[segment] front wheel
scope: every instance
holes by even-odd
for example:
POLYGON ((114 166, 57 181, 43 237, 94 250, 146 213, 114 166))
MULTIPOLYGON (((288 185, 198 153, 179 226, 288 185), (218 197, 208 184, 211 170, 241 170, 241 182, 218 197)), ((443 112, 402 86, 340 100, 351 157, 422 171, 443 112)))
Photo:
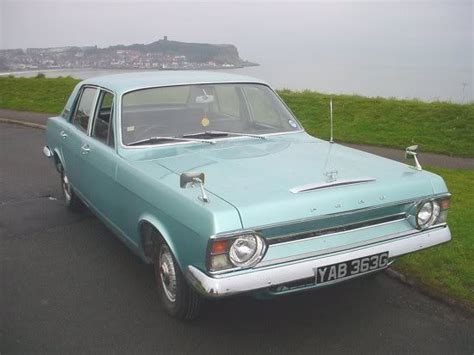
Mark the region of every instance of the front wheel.
POLYGON ((154 264, 155 278, 159 291, 161 301, 167 313, 172 316, 179 319, 195 319, 199 314, 202 302, 201 297, 187 283, 170 249, 165 242, 160 242, 154 255, 154 264))

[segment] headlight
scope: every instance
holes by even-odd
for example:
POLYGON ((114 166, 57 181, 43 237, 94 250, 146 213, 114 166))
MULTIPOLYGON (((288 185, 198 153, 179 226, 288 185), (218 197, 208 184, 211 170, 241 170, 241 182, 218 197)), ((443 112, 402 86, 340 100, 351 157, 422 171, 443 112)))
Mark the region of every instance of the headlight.
POLYGON ((212 272, 220 271, 237 267, 242 268, 247 268, 256 265, 262 258, 265 252, 266 246, 264 239, 257 234, 251 233, 233 236, 222 239, 211 239, 208 250, 208 269, 212 272))
POLYGON ((450 205, 450 200, 449 198, 450 197, 436 200, 422 202, 419 207, 416 217, 417 227, 420 229, 424 229, 429 227, 435 224, 441 223, 445 223, 447 218, 447 211, 450 205))
POLYGON ((230 248, 229 255, 230 260, 234 265, 239 267, 252 266, 259 261, 262 254, 264 248, 264 244, 262 240, 259 236, 255 235, 243 235, 245 236, 238 237, 232 244, 230 248))

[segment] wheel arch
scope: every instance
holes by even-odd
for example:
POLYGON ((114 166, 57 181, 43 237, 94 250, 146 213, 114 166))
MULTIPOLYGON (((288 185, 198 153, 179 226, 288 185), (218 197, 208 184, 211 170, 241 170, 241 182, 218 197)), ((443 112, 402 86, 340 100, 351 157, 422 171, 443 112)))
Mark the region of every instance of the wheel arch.
POLYGON ((53 151, 53 159, 55 164, 56 170, 60 173, 62 173, 62 171, 64 168, 64 160, 58 148, 55 148, 53 151))
POLYGON ((177 261, 180 265, 179 254, 176 249, 176 247, 167 229, 158 219, 153 216, 149 215, 143 215, 139 220, 138 226, 138 230, 142 252, 147 263, 152 263, 155 243, 161 238, 168 245, 177 261))

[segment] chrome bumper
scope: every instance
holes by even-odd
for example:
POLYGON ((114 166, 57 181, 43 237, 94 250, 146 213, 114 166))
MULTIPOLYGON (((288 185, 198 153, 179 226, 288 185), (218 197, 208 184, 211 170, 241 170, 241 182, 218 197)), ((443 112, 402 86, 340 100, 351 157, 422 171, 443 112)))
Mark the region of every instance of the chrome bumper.
POLYGON ((190 283, 203 295, 212 298, 218 298, 231 295, 270 287, 314 276, 314 269, 322 266, 334 264, 379 253, 388 251, 390 259, 447 242, 451 240, 451 235, 448 225, 430 230, 412 233, 395 239, 358 248, 298 261, 265 267, 252 269, 225 275, 209 276, 193 266, 189 266, 186 275, 190 283))
POLYGON ((53 154, 52 153, 48 146, 44 146, 42 152, 43 150, 43 153, 45 156, 49 158, 52 157, 53 154))

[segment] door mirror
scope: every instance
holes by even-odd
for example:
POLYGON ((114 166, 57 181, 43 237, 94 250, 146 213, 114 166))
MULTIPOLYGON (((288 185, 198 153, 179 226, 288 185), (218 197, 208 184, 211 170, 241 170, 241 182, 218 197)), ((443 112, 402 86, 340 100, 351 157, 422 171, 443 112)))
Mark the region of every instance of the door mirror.
POLYGON ((417 154, 418 145, 414 145, 406 148, 405 153, 405 158, 408 160, 414 160, 416 170, 421 171, 422 169, 417 157, 418 152, 417 154))
POLYGON ((183 188, 187 188, 188 186, 193 187, 197 184, 200 188, 201 192, 201 196, 197 197, 203 202, 208 203, 209 199, 204 189, 204 183, 205 177, 204 173, 186 172, 187 173, 182 173, 180 176, 180 187, 183 188))
POLYGON ((205 178, 205 177, 204 173, 188 172, 180 174, 180 186, 181 188, 185 188, 190 184, 196 184, 194 183, 204 184, 205 178))
POLYGON ((405 154, 405 158, 408 160, 410 160, 414 159, 417 154, 418 145, 414 145, 406 148, 405 154))

